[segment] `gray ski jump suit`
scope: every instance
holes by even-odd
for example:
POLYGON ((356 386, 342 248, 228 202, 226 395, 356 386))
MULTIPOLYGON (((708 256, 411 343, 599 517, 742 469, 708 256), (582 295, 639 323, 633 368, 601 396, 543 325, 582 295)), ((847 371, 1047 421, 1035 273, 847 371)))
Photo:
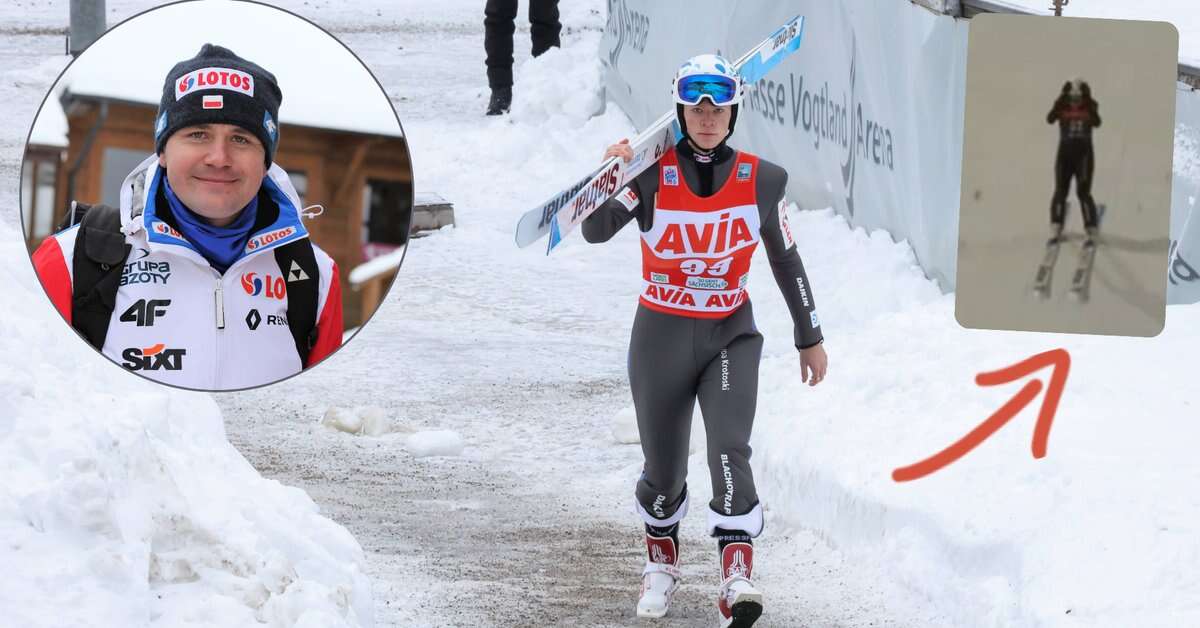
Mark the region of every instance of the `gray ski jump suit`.
POLYGON ((762 513, 749 462, 751 451, 749 443, 756 406, 759 363, 764 340, 755 326, 751 304, 744 291, 752 249, 761 241, 794 323, 794 343, 800 350, 823 342, 810 285, 782 210, 788 174, 780 166, 721 145, 714 156, 696 155, 685 140, 585 220, 581 229, 587 242, 604 242, 635 218, 642 233, 644 288, 633 323, 628 360, 629 376, 645 462, 636 490, 637 510, 647 525, 667 528, 680 520, 687 511, 686 473, 691 423, 695 401, 699 399, 707 437, 707 454, 714 495, 709 503, 708 529, 713 536, 717 529, 746 531, 752 538, 762 532, 762 513))

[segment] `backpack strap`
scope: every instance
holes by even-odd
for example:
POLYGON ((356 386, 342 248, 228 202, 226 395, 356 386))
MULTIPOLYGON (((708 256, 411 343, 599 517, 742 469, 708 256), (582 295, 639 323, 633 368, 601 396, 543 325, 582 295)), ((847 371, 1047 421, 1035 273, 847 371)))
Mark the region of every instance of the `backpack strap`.
POLYGON ((315 344, 318 336, 317 323, 318 297, 320 282, 320 275, 311 241, 307 238, 302 238, 278 247, 274 251, 276 261, 286 280, 287 300, 287 322, 303 365, 307 366, 311 350, 315 344))
POLYGON ((73 211, 81 214, 79 231, 75 241, 72 268, 73 273, 72 302, 72 325, 97 351, 102 349, 107 333, 124 264, 132 247, 126 243, 121 228, 120 212, 117 208, 101 205, 88 206, 78 203, 73 211))

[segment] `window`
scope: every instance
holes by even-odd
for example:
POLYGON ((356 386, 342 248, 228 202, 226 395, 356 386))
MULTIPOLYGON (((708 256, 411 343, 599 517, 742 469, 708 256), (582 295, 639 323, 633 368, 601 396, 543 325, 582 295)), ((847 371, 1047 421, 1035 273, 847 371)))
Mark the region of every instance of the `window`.
POLYGON ((368 259, 388 251, 406 243, 408 235, 406 230, 409 220, 407 213, 411 212, 411 208, 407 208, 408 184, 401 182, 369 179, 364 189, 363 224, 364 257, 368 259))
POLYGON ((55 212, 56 180, 58 165, 55 159, 44 154, 40 154, 26 159, 21 175, 21 205, 24 234, 27 241, 39 241, 53 232, 55 212))

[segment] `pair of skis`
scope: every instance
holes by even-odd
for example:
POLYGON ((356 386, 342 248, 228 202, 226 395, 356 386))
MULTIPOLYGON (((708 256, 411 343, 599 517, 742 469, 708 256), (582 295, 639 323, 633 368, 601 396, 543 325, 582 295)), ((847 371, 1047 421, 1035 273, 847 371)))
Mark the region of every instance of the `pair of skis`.
MULTIPOLYGON (((629 142, 635 156, 628 164, 621 158, 609 157, 598 168, 575 184, 522 215, 516 228, 515 239, 519 247, 526 247, 544 236, 549 235, 547 255, 559 244, 568 233, 605 202, 615 195, 637 176, 656 163, 678 138, 674 111, 668 111, 629 142)), ((804 17, 797 16, 790 20, 736 61, 734 67, 748 85, 757 82, 799 47, 803 35, 804 17)))
MULTIPOLYGON (((1081 302, 1086 302, 1090 296, 1090 283, 1098 245, 1093 236, 1085 240, 1078 257, 1075 270, 1071 277, 1069 296, 1081 302)), ((1042 260, 1035 273, 1034 286, 1034 294, 1044 300, 1050 298, 1053 272, 1062 242, 1067 237, 1061 234, 1048 240, 1042 260)), ((1103 204, 1099 204, 1097 227, 1106 209, 1103 204)))
MULTIPOLYGON (((1082 302, 1089 298, 1090 283, 1096 252, 1096 242, 1092 241, 1086 241, 1080 252, 1075 270, 1071 277, 1070 296, 1082 302)), ((1043 300, 1050 298, 1053 272, 1063 237, 1053 238, 1047 243, 1043 258, 1035 274, 1034 293, 1043 300)))

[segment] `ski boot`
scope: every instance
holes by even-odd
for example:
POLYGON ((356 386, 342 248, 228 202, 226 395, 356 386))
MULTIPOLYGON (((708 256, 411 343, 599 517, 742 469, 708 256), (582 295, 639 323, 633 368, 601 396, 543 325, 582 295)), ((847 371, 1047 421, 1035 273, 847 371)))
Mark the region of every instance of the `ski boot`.
POLYGON ((660 536, 653 533, 647 525, 646 539, 648 558, 643 574, 642 587, 637 606, 637 617, 661 618, 667 614, 672 596, 678 588, 681 573, 678 567, 679 558, 677 545, 675 536, 677 532, 660 536))
POLYGON ((1084 242, 1084 247, 1086 248, 1096 246, 1096 239, 1099 234, 1099 228, 1094 226, 1092 227, 1086 227, 1086 238, 1084 242))
POLYGON ((1051 234, 1047 244, 1057 244, 1061 242, 1063 230, 1063 223, 1051 223, 1051 234))
POLYGON ((753 546, 749 543, 738 542, 725 545, 721 552, 722 575, 723 579, 718 596, 718 608, 720 616, 720 628, 750 628, 763 612, 762 594, 754 586, 751 580, 753 561, 753 546))

